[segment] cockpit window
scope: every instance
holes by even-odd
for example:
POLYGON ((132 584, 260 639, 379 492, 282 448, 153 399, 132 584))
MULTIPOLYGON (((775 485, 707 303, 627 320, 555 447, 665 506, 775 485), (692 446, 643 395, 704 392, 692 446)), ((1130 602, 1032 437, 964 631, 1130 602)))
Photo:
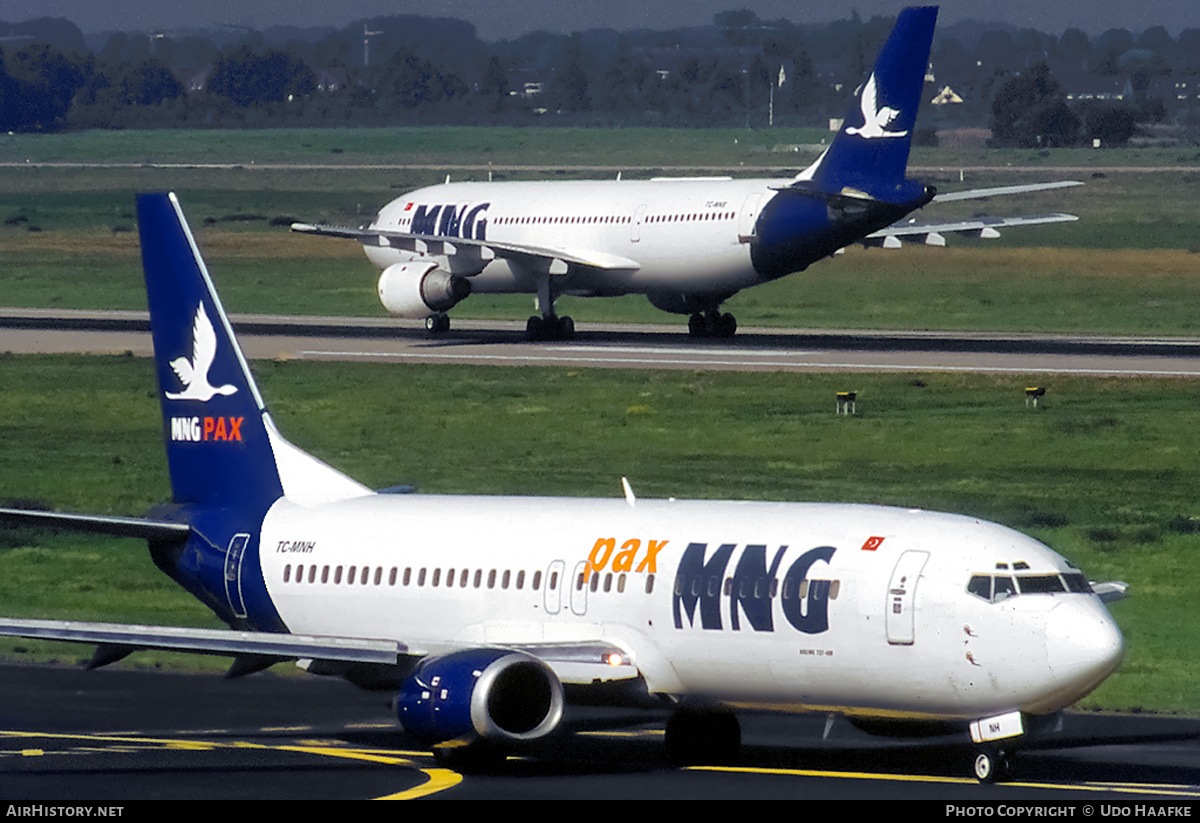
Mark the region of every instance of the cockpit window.
POLYGON ((1030 594, 1064 592, 1066 588, 1058 574, 1051 575, 1018 575, 1017 580, 1022 594, 1030 594))
POLYGON ((1089 594, 1093 592, 1082 574, 1076 573, 1056 574, 1018 575, 1014 578, 1006 575, 972 575, 966 588, 969 593, 989 602, 1000 602, 1019 593, 1023 595, 1063 593, 1067 592, 1089 594))
POLYGON ((1067 573, 1062 576, 1069 591, 1073 593, 1094 593, 1090 585, 1084 575, 1079 573, 1067 573))

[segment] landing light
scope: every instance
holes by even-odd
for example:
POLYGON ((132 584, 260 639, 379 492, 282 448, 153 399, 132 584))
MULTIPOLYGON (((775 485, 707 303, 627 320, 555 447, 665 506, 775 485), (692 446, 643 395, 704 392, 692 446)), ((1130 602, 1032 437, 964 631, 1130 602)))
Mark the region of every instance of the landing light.
POLYGON ((605 662, 609 665, 615 667, 623 665, 625 661, 622 654, 613 652, 615 653, 610 653, 605 656, 605 662))

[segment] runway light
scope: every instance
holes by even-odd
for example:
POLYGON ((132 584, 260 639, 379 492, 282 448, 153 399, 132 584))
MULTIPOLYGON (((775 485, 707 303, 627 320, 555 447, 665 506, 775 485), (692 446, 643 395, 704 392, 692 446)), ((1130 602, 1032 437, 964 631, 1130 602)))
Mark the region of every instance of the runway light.
POLYGON ((837 397, 836 413, 845 415, 856 414, 856 392, 848 391, 837 392, 836 399, 837 397))
POLYGON ((1039 406, 1040 400, 1046 393, 1045 387, 1026 387, 1025 390, 1027 407, 1031 406, 1035 408, 1039 406))

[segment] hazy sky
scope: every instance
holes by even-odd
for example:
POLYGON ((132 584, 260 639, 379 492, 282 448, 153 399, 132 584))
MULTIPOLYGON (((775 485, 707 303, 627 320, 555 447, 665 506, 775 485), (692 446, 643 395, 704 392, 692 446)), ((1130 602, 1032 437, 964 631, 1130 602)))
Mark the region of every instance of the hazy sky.
MULTIPOLYGON (((440 0, 179 0, 0 0, 0 20, 14 22, 44 16, 69 18, 87 32, 115 29, 161 30, 226 22, 264 28, 277 24, 340 26, 353 19, 386 14, 415 14, 462 18, 475 24, 483 40, 506 38, 537 29, 566 32, 590 28, 668 28, 711 21, 714 12, 748 7, 764 19, 786 18, 798 22, 818 22, 847 17, 853 7, 865 18, 878 14, 895 15, 906 3, 901 0, 853 0, 849 4, 808 0, 657 0, 495 0, 479 2, 440 0)), ((1174 35, 1184 28, 1200 27, 1200 0, 1004 0, 991 4, 976 0, 944 0, 940 19, 944 24, 964 19, 990 19, 1057 34, 1073 26, 1094 35, 1110 28, 1127 28, 1136 34, 1152 26, 1163 25, 1174 35)))

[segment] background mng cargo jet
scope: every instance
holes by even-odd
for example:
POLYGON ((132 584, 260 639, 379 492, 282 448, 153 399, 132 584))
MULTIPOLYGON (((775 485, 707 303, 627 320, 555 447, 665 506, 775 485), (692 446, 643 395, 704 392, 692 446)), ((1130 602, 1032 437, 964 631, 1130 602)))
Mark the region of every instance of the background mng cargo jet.
POLYGON ((904 239, 941 246, 947 232, 995 238, 998 227, 1075 220, 1068 214, 972 220, 936 224, 896 223, 935 199, 967 199, 1077 185, 1070 181, 936 195, 934 188, 906 179, 906 168, 936 20, 937 8, 904 9, 828 151, 794 179, 693 178, 642 181, 464 182, 419 189, 387 204, 368 229, 294 223, 294 231, 357 239, 371 261, 382 269, 377 291, 384 307, 397 317, 424 318, 431 332, 449 329, 448 310, 472 293, 527 293, 536 295, 538 314, 531 316, 526 329, 533 338, 572 336, 572 318, 556 315, 555 302, 560 295, 596 297, 643 293, 659 309, 689 316, 689 332, 696 336, 731 336, 737 328, 733 315, 719 311, 722 303, 741 290, 794 273, 854 243, 896 246, 904 239))
POLYGON ((976 776, 993 780, 1007 750, 1027 731, 1092 690, 1114 670, 1124 653, 1121 633, 1082 573, 1045 545, 1007 528, 970 517, 865 505, 655 500, 546 498, 375 493, 292 445, 277 430, 241 352, 175 197, 152 193, 137 203, 173 505, 149 518, 107 517, 0 509, 0 521, 146 538, 154 563, 228 624, 230 631, 0 618, 0 634, 96 643, 95 666, 144 647, 232 655, 231 675, 252 672, 282 660, 297 660, 312 673, 344 676, 363 686, 395 689, 399 722, 408 733, 447 752, 513 746, 546 736, 558 727, 568 698, 675 708, 665 736, 671 750, 687 757, 729 757, 740 741, 735 709, 839 712, 864 725, 885 721, 969 727, 976 745, 976 776))

